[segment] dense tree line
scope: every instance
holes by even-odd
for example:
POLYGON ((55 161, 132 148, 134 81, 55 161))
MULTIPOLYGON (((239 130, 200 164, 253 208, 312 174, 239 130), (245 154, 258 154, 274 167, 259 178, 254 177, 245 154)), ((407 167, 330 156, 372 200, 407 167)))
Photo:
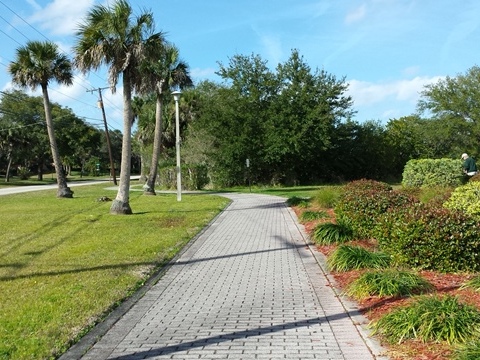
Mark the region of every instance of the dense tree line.
MULTIPOLYGON (((297 51, 293 51, 290 59, 272 72, 259 56, 234 56, 228 66, 221 65, 219 72, 225 79, 224 83, 204 82, 183 92, 180 104, 182 144, 182 161, 188 164, 200 164, 208 167, 211 180, 215 186, 246 184, 249 180, 259 184, 306 184, 367 178, 381 180, 400 180, 406 162, 411 159, 430 158, 458 158, 463 151, 478 157, 477 141, 479 134, 475 107, 466 112, 464 102, 472 103, 473 99, 462 99, 459 95, 454 101, 444 102, 445 94, 463 92, 472 96, 464 82, 476 84, 475 79, 480 79, 480 70, 476 67, 455 78, 448 78, 425 88, 416 114, 389 121, 385 124, 375 121, 355 122, 352 99, 344 95, 347 84, 324 71, 312 72, 297 51), (421 117, 428 112, 429 117, 421 117)), ((37 173, 39 179, 52 162, 44 120, 42 98, 28 96, 19 90, 2 94, 0 105, 0 167, 4 173, 10 163, 21 169, 27 168, 37 173)), ((52 104, 52 112, 57 133, 59 150, 66 170, 72 167, 88 172, 99 162, 103 168, 108 167, 108 154, 103 131, 96 129, 75 116, 70 109, 63 108, 58 104, 52 104)), ((133 102, 133 111, 137 129, 134 135, 133 159, 148 166, 143 172, 146 179, 150 170, 155 128, 156 96, 136 96, 133 102)), ((173 165, 175 153, 174 105, 170 92, 166 91, 163 97, 160 157, 158 161, 161 166, 173 165)), ((117 167, 120 163, 121 133, 117 129, 112 137, 117 167)))
MULTIPOLYGON (((42 97, 30 96, 21 91, 16 90, 2 93, 0 99, 0 173, 4 174, 7 182, 12 173, 27 176, 33 174, 37 175, 38 180, 42 180, 45 172, 55 171, 53 164, 45 122, 42 97)), ((64 172, 68 177, 73 168, 83 174, 96 174, 98 165, 100 171, 107 174, 109 163, 108 152, 104 131, 96 128, 74 114, 71 109, 63 107, 56 103, 51 103, 51 109, 57 140, 57 145, 62 162, 64 172)), ((121 133, 118 130, 111 132, 112 145, 116 166, 120 165, 121 133)))
POLYGON ((19 168, 35 168, 39 178, 52 163, 57 173, 60 196, 70 197, 63 177, 72 166, 84 170, 92 163, 107 163, 103 133, 80 119, 68 109, 49 102, 47 88, 50 81, 71 84, 72 69, 76 68, 83 72, 94 71, 105 64, 109 70, 109 82, 113 90, 121 78, 124 103, 123 132, 117 131, 114 135, 116 161, 121 169, 119 190, 111 209, 112 213, 131 213, 128 198, 130 175, 135 159, 141 162, 146 194, 154 194, 158 165, 172 165, 175 152, 174 111, 171 91, 183 89, 180 107, 183 163, 204 166, 214 186, 242 185, 250 181, 259 184, 309 184, 365 178, 380 180, 399 180, 406 162, 411 159, 448 157, 457 159, 460 153, 467 152, 475 157, 480 153, 477 144, 480 139, 479 98, 480 69, 474 66, 464 74, 447 78, 425 87, 416 113, 383 124, 374 120, 355 120, 354 99, 347 95, 348 85, 343 77, 339 78, 323 69, 311 69, 297 50, 292 50, 290 57, 273 69, 258 55, 234 55, 227 64, 219 63, 218 73, 222 82, 204 81, 193 87, 187 64, 180 59, 178 49, 155 30, 153 15, 147 11, 135 17, 127 0, 118 0, 111 6, 95 5, 79 26, 72 62, 59 53, 55 45, 48 42, 30 42, 17 50, 17 58, 8 66, 13 82, 23 87, 41 87, 43 97, 30 97, 19 91, 3 93, 0 104, 0 167, 6 174, 13 163, 19 168), (132 123, 138 127, 132 135, 132 123))

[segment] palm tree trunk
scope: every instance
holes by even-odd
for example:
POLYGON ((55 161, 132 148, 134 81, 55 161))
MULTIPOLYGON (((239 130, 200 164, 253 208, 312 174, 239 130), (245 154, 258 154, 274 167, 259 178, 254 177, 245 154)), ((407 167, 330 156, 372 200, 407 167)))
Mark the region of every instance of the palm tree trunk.
POLYGON ((152 157, 149 175, 146 183, 144 187, 144 195, 156 195, 155 190, 155 183, 157 175, 158 169, 158 161, 161 147, 162 129, 162 103, 161 94, 157 94, 156 107, 156 120, 154 138, 152 157))
POLYGON ((12 162, 12 150, 10 149, 7 156, 8 160, 8 164, 7 166, 5 178, 5 182, 9 182, 10 176, 10 170, 12 162))
POLYGON ((121 166, 119 180, 119 186, 116 198, 112 203, 110 210, 110 214, 133 214, 129 204, 129 192, 131 168, 131 127, 132 111, 131 96, 132 90, 130 78, 128 72, 123 72, 123 101, 124 109, 122 149, 121 166))
POLYGON ((47 87, 42 85, 43 100, 44 102, 45 116, 52 155, 54 163, 56 173, 58 189, 57 192, 57 197, 62 198, 73 198, 73 193, 67 185, 66 178, 65 176, 56 141, 51 114, 51 110, 47 87))

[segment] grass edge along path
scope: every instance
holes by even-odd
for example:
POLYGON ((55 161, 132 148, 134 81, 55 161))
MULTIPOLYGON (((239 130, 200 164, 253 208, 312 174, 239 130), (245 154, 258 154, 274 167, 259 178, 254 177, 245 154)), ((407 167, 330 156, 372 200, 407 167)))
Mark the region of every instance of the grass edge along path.
POLYGON ((228 199, 212 195, 184 195, 181 202, 177 202, 174 194, 151 196, 143 196, 141 192, 130 192, 130 201, 134 214, 126 216, 109 215, 110 202, 97 202, 103 196, 114 198, 115 192, 104 189, 104 185, 77 187, 73 199, 56 199, 55 190, 34 192, 4 196, 0 198, 0 292, 0 359, 47 359, 57 357, 111 311, 142 286, 153 273, 167 263, 229 203, 228 199))

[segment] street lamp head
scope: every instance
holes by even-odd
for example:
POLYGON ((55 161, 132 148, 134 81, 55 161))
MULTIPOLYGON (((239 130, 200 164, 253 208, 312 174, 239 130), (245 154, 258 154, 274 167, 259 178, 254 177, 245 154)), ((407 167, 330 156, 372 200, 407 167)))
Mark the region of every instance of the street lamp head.
POLYGON ((177 91, 172 92, 172 94, 174 98, 175 101, 178 102, 180 98, 181 92, 177 90, 177 91))

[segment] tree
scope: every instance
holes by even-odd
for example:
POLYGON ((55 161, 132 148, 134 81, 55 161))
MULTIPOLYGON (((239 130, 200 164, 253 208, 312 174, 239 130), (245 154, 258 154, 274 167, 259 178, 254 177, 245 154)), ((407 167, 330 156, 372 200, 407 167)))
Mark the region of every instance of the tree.
MULTIPOLYGON (((87 160, 93 156, 97 156, 100 148, 102 133, 95 128, 76 116, 71 109, 54 106, 52 110, 54 114, 56 114, 54 123, 57 131, 58 145, 63 157, 63 162, 67 174, 69 174, 72 167, 83 167, 87 160)), ((80 173, 83 174, 83 168, 80 173)))
POLYGON ((343 120, 351 118, 354 112, 351 108, 353 103, 351 97, 345 95, 348 86, 345 82, 345 78, 338 79, 324 70, 312 70, 300 55, 297 50, 293 50, 289 59, 285 63, 277 65, 277 78, 280 85, 280 90, 273 102, 273 112, 270 117, 270 130, 266 139, 269 145, 268 152, 271 158, 272 165, 281 170, 279 177, 289 183, 301 182, 305 183, 318 181, 325 176, 329 165, 325 160, 326 151, 333 146, 332 139, 338 125, 343 120))
POLYGON ((231 59, 228 66, 221 65, 218 74, 226 81, 221 86, 204 87, 205 98, 209 97, 209 101, 203 101, 199 117, 214 138, 213 163, 216 179, 220 185, 244 184, 249 170, 252 182, 289 184, 314 182, 324 179, 329 165, 326 161, 325 154, 332 146, 332 137, 338 124, 353 115, 352 99, 345 95, 348 86, 343 78, 339 79, 325 71, 312 70, 295 49, 286 62, 278 65, 275 72, 269 69, 266 62, 258 56, 245 56, 237 55, 231 59), (250 168, 246 170, 246 159, 249 159, 250 168))
POLYGON ((156 100, 155 124, 153 148, 150 169, 147 181, 144 187, 144 194, 149 195, 156 195, 155 190, 155 185, 158 168, 158 162, 162 141, 162 120, 163 104, 166 92, 172 87, 177 87, 182 88, 193 86, 193 83, 189 73, 188 65, 179 59, 179 51, 174 45, 168 44, 164 45, 162 44, 161 48, 155 49, 153 54, 155 58, 147 59, 142 69, 145 77, 144 91, 154 91, 156 100))
MULTIPOLYGON (((0 103, 0 159, 3 155, 6 158, 5 181, 9 181, 11 168, 21 160, 22 165, 28 164, 30 159, 26 160, 28 151, 36 147, 35 141, 36 135, 40 133, 45 127, 43 119, 40 122, 39 115, 43 110, 42 100, 38 101, 32 102, 30 97, 23 92, 18 90, 3 92, 0 103)), ((48 139, 46 151, 48 151, 48 139)))
POLYGON ((137 129, 134 135, 132 147, 132 151, 137 152, 140 157, 140 182, 146 182, 151 163, 151 155, 152 151, 150 149, 153 142, 153 137, 155 130, 155 123, 150 119, 155 118, 155 108, 150 106, 154 100, 150 101, 152 96, 146 97, 135 96, 132 101, 132 107, 134 115, 134 120, 137 125, 137 129))
POLYGON ((267 67, 267 62, 258 55, 250 56, 236 55, 231 58, 228 65, 219 64, 221 69, 216 73, 224 79, 226 85, 205 89, 210 92, 207 96, 216 96, 209 102, 205 102, 202 117, 206 118, 210 132, 215 138, 216 151, 212 154, 214 158, 213 162, 216 180, 219 185, 229 185, 245 184, 246 175, 246 162, 248 158, 253 182, 262 182, 265 178, 265 172, 270 171, 265 161, 265 133, 272 99, 277 93, 278 88, 274 73, 267 67))
POLYGON ((53 80, 61 84, 71 85, 73 76, 71 62, 66 56, 59 53, 57 45, 51 42, 29 41, 26 45, 17 49, 16 54, 16 60, 10 63, 8 70, 12 77, 12 82, 23 87, 29 87, 33 90, 40 86, 42 91, 46 122, 52 155, 55 168, 58 187, 57 193, 57 197, 65 198, 69 198, 73 197, 73 193, 67 185, 66 179, 56 141, 51 111, 51 106, 48 93, 48 85, 53 80))
POLYGON ((134 18, 131 6, 124 0, 118 0, 110 7, 98 5, 88 12, 85 22, 78 27, 77 34, 77 41, 74 47, 75 55, 75 64, 83 73, 93 70, 97 70, 103 65, 107 65, 109 69, 109 82, 114 92, 121 74, 123 87, 123 104, 124 108, 121 170, 119 179, 120 183, 116 198, 112 203, 110 214, 131 214, 132 212, 129 202, 129 195, 131 164, 131 128, 133 116, 132 105, 132 93, 140 87, 142 79, 139 66, 146 56, 150 47, 154 48, 163 42, 163 34, 154 32, 154 24, 153 13, 145 12, 134 18))
POLYGON ((480 108, 478 104, 480 101, 480 67, 475 66, 467 70, 466 74, 460 74, 453 78, 448 76, 444 79, 440 80, 436 83, 426 85, 421 93, 421 98, 418 104, 418 108, 421 112, 428 111, 432 112, 436 116, 440 116, 447 115, 459 117, 468 122, 480 123, 480 108))
POLYGON ((447 77, 433 84, 426 85, 421 93, 421 98, 418 103, 418 109, 420 113, 430 112, 436 119, 441 120, 442 124, 452 123, 449 130, 456 132, 451 139, 455 142, 462 144, 464 151, 460 151, 460 153, 465 151, 478 153, 477 145, 480 140, 480 98, 480 67, 475 66, 467 70, 466 74, 460 74, 455 77, 447 77))

